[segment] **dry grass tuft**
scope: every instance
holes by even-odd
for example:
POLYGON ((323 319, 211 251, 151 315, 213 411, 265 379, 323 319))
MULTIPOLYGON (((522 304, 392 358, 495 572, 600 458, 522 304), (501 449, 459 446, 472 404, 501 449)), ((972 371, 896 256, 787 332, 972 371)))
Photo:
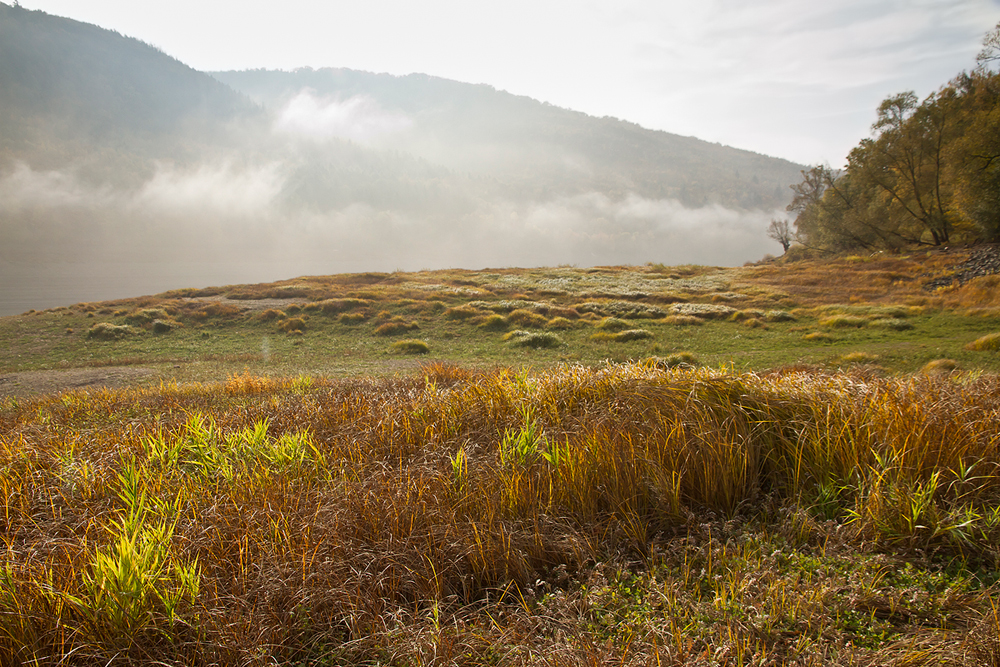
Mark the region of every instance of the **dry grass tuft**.
POLYGON ((921 369, 921 373, 927 375, 942 375, 951 373, 959 369, 959 364, 955 360, 949 359, 937 359, 929 362, 921 369))
POLYGON ((306 323, 304 319, 300 318, 289 318, 279 322, 278 329, 286 333, 303 333, 306 329, 306 323))
POLYGON ((108 341, 112 341, 119 340, 128 336, 133 335, 137 332, 128 325, 116 325, 112 323, 101 322, 95 324, 88 330, 87 337, 92 339, 108 341))
POLYGON ((1000 351, 1000 333, 994 333, 985 335, 966 345, 964 349, 972 351, 1000 351))
POLYGON ((419 325, 415 322, 401 321, 392 321, 379 325, 374 331, 375 334, 381 336, 392 336, 410 332, 419 329, 419 325))
POLYGON ((412 355, 421 354, 426 354, 430 352, 430 347, 426 342, 418 339, 405 339, 395 342, 391 347, 392 351, 396 353, 412 355))

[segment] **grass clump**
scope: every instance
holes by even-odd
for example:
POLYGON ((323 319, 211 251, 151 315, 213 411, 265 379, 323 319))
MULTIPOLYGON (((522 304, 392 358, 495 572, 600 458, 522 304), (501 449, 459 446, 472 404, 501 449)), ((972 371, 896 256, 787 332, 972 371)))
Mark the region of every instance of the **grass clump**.
POLYGON ((992 333, 983 336, 966 345, 964 349, 971 351, 991 351, 993 352, 1000 351, 1000 333, 992 333))
POLYGON ((444 318, 450 320, 465 320, 479 316, 481 311, 468 305, 467 305, 457 307, 447 308, 443 313, 444 318))
POLYGON ((400 321, 391 321, 380 325, 374 330, 374 334, 381 336, 391 336, 403 334, 420 328, 416 322, 400 321))
POLYGON ((841 362, 851 364, 872 364, 876 362, 881 358, 878 355, 862 351, 856 351, 843 355, 839 358, 841 362))
POLYGON ((681 327, 682 326, 700 326, 704 324, 704 319, 691 315, 670 315, 659 321, 664 324, 681 327))
POLYGON ((170 320, 164 320, 156 319, 151 324, 151 331, 155 334, 163 334, 168 333, 178 326, 177 322, 170 320))
POLYGON ((904 319, 894 318, 880 318, 869 321, 869 327, 888 329, 894 331, 902 331, 911 330, 915 328, 914 324, 904 319))
POLYGON ((783 310, 769 310, 764 315, 764 319, 768 322, 784 322, 793 321, 797 318, 791 313, 783 310))
POLYGON ((562 347, 563 343, 562 339, 554 333, 548 332, 531 332, 523 330, 515 330, 504 335, 503 340, 508 342, 517 347, 526 347, 534 349, 562 347))
POLYGON ((921 368, 921 373, 925 375, 944 375, 949 374, 959 369, 959 364, 955 360, 949 359, 937 359, 929 362, 921 368))
POLYGON ((425 341, 417 339, 405 339, 392 343, 391 350, 396 353, 411 355, 428 354, 430 351, 430 347, 425 341))
POLYGON ((850 315, 839 314, 824 318, 819 320, 819 325, 824 327, 835 328, 862 328, 868 324, 868 320, 862 317, 850 315))
POLYGON ((507 315, 508 322, 515 326, 530 328, 544 328, 548 322, 548 318, 540 314, 524 309, 515 309, 507 315))
POLYGON ((261 312, 257 317, 261 322, 268 322, 276 320, 282 320, 288 316, 284 311, 277 309, 270 309, 270 308, 261 312))
POLYGON ((647 358, 641 362, 641 366, 648 368, 656 368, 664 370, 679 368, 695 368, 699 363, 696 357, 692 352, 682 351, 681 352, 673 353, 663 357, 657 356, 647 358))
POLYGON ((91 339, 107 341, 116 341, 136 333, 136 331, 127 325, 118 325, 106 322, 95 323, 88 331, 87 337, 91 339))
POLYGON ((487 331, 495 331, 493 332, 507 331, 510 325, 510 324, 505 316, 495 313, 483 319, 477 326, 481 329, 487 331))
POLYGON ((360 324, 366 321, 368 318, 367 314, 362 312, 355 312, 353 313, 345 313, 339 316, 338 320, 342 325, 352 326, 360 324))
POLYGON ((306 329, 306 321, 302 318, 288 318, 279 323, 278 330, 288 333, 303 333, 306 329))
POLYGON ((811 342, 831 342, 837 340, 835 337, 825 332, 811 332, 802 336, 804 340, 811 342))
POLYGON ((576 324, 571 320, 565 317, 558 316, 548 320, 545 325, 545 328, 551 330, 569 330, 575 328, 576 324))
POLYGON ((596 324, 595 327, 605 332, 619 332, 629 329, 632 325, 628 322, 622 319, 614 317, 605 317, 596 324))

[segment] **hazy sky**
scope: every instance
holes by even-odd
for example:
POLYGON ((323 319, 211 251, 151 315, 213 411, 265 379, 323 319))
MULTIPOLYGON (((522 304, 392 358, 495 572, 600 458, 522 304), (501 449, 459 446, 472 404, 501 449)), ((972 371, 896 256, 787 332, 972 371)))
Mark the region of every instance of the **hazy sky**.
POLYGON ((971 69, 983 35, 1000 21, 1000 0, 840 0, 834 3, 791 0, 512 0, 487 2, 463 0, 282 0, 22 0, 22 6, 100 25, 143 40, 200 70, 263 68, 340 67, 397 74, 420 72, 466 82, 480 83, 598 116, 610 115, 655 128, 812 164, 825 161, 840 167, 849 149, 868 133, 876 105, 888 95, 912 89, 924 97, 963 69, 971 69))

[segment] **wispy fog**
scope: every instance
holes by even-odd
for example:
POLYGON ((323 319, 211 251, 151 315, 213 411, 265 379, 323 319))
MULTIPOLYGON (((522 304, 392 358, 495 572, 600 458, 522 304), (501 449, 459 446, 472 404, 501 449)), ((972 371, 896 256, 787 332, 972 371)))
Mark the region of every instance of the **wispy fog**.
POLYGON ((366 144, 409 128, 412 124, 411 119, 401 112, 384 110, 371 96, 356 95, 342 101, 334 97, 317 95, 314 90, 306 89, 301 91, 285 104, 278 115, 275 125, 277 132, 315 139, 341 138, 366 144))
POLYGON ((476 198, 472 207, 455 214, 419 213, 358 198, 346 204, 321 209, 297 200, 290 166, 275 162, 246 167, 225 162, 186 169, 163 165, 137 190, 87 186, 70 171, 35 171, 22 164, 0 178, 0 233, 6 241, 0 249, 0 274, 6 287, 0 301, 0 315, 76 301, 140 295, 151 291, 365 270, 383 271, 454 267, 473 268, 573 264, 581 266, 647 262, 737 265, 776 250, 762 231, 778 211, 737 212, 717 205, 687 209, 675 200, 653 200, 630 194, 617 200, 599 193, 524 202, 476 198))

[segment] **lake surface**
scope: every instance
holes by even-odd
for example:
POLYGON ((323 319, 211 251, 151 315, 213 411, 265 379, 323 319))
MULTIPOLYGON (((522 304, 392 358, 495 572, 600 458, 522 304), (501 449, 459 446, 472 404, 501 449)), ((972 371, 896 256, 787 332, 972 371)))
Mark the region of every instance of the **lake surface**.
POLYGON ((83 263, 40 264, 27 262, 0 262, 0 316, 20 314, 32 309, 39 310, 91 301, 100 301, 161 293, 168 290, 191 287, 195 288, 246 283, 272 282, 307 275, 325 275, 343 272, 376 270, 360 261, 353 266, 331 266, 318 263, 284 262, 255 263, 249 262, 214 263, 198 262, 147 263, 143 262, 103 264, 83 263))

